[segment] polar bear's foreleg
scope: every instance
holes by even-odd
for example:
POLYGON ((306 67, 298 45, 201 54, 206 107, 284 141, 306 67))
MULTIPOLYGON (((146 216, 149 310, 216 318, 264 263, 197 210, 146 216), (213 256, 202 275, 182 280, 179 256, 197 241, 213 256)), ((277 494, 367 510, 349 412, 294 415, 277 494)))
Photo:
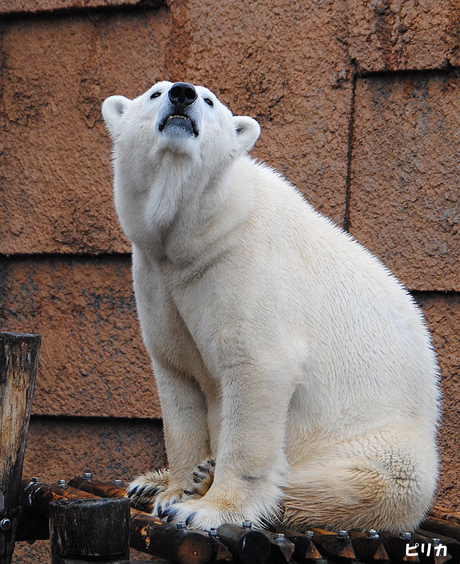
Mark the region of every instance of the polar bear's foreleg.
POLYGON ((168 474, 149 473, 138 478, 128 487, 132 498, 143 496, 144 500, 150 495, 150 503, 154 503, 153 514, 160 513, 170 505, 189 497, 191 491, 194 497, 201 494, 197 484, 194 480, 198 465, 211 458, 207 420, 206 402, 202 391, 194 380, 171 369, 166 369, 160 365, 155 365, 155 372, 157 384, 163 415, 164 434, 169 466, 168 474))
MULTIPOLYGON (((240 369, 224 380, 222 399, 222 421, 213 484, 205 496, 199 499, 187 500, 170 507, 166 512, 168 518, 177 521, 186 521, 190 526, 207 529, 220 526, 224 522, 240 524, 244 520, 248 520, 257 525, 276 514, 283 495, 282 488, 286 483, 288 468, 283 449, 285 424, 291 392, 287 384, 278 376, 269 381, 266 375, 263 384, 255 371, 249 375, 240 369)), ((256 364, 251 364, 252 370, 256 364)))

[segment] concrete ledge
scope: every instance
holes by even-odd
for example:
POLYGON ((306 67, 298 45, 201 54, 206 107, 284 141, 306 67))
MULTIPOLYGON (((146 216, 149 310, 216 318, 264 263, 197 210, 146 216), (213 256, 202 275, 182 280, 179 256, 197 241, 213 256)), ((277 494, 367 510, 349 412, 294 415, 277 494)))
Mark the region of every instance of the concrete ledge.
POLYGON ((459 65, 459 42, 456 28, 458 17, 458 7, 449 0, 429 0, 422 2, 401 3, 397 0, 376 0, 372 2, 364 2, 360 0, 348 0, 349 32, 349 54, 356 62, 360 72, 439 69, 459 65))
POLYGON ((43 12, 48 12, 68 10, 85 10, 95 8, 104 8, 128 6, 134 6, 154 8, 159 7, 166 4, 164 0, 6 0, 0 4, 0 15, 29 13, 27 14, 33 14, 43 12))

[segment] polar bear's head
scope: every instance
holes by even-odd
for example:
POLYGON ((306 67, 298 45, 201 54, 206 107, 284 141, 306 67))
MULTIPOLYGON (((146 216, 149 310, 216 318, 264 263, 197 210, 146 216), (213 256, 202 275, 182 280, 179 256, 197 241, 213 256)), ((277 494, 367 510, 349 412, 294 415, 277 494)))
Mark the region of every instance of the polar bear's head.
POLYGON ((181 82, 173 83, 165 81, 156 84, 141 96, 133 100, 120 96, 111 96, 103 102, 102 111, 105 122, 116 148, 117 144, 123 145, 126 152, 130 147, 134 151, 148 152, 149 157, 154 158, 165 151, 170 151, 178 155, 188 155, 196 158, 217 160, 242 154, 250 150, 260 134, 260 127, 254 119, 246 116, 233 116, 229 109, 224 106, 211 91, 203 87, 181 82))
POLYGON ((206 88, 185 83, 173 83, 164 81, 154 85, 144 94, 133 100, 120 96, 111 96, 103 102, 102 111, 105 122, 113 141, 114 191, 115 205, 123 230, 131 241, 147 241, 147 235, 171 225, 178 212, 192 201, 197 201, 206 190, 207 186, 231 170, 231 164, 252 148, 260 133, 260 126, 254 119, 244 116, 235 116, 206 88))

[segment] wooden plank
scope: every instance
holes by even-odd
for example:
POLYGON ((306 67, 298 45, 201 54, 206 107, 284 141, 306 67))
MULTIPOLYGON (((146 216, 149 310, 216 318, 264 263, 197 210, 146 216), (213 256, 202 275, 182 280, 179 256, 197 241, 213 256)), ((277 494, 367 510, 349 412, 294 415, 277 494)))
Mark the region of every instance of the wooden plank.
POLYGON ((413 548, 415 544, 410 533, 403 533, 399 535, 383 532, 379 532, 380 538, 382 539, 385 549, 392 560, 403 562, 411 562, 416 563, 420 562, 418 555, 407 554, 407 552, 411 552, 413 550, 408 550, 407 547, 413 548))
POLYGON ((242 527, 230 524, 224 524, 218 528, 218 534, 220 539, 229 549, 232 554, 234 559, 245 564, 264 564, 269 558, 271 551, 271 546, 268 537, 260 530, 253 530, 250 523, 244 522, 242 527))
POLYGON ((75 477, 68 482, 69 486, 88 492, 103 498, 111 498, 115 497, 122 498, 126 497, 126 490, 120 486, 99 481, 93 479, 91 473, 87 472, 85 476, 75 477))
POLYGON ((460 526, 454 522, 444 520, 433 517, 428 517, 420 524, 420 528, 435 532, 454 539, 460 541, 460 526))
POLYGON ((295 546, 293 542, 287 538, 285 534, 283 533, 268 531, 263 530, 264 533, 270 541, 270 547, 269 564, 285 564, 291 561, 292 558, 295 551, 295 546))
POLYGON ((49 485, 42 484, 37 477, 30 481, 25 481, 21 482, 20 504, 22 511, 19 520, 17 534, 17 540, 36 540, 49 538, 49 505, 54 501, 68 499, 94 499, 96 496, 86 492, 64 485, 53 484, 49 485))
POLYGON ((357 558, 367 561, 389 561, 389 557, 382 541, 378 533, 373 530, 367 533, 355 530, 351 530, 349 533, 355 553, 357 558))
MULTIPOLYGON (((447 553, 452 556, 455 562, 460 562, 460 542, 452 538, 430 531, 424 529, 418 528, 415 532, 419 534, 439 542, 439 544, 447 547, 447 553)), ((442 557, 444 552, 441 546, 439 552, 442 557)))
POLYGON ((323 557, 314 544, 312 540, 314 535, 312 531, 304 534, 292 529, 273 525, 272 530, 277 533, 284 534, 290 541, 294 543, 295 548, 293 556, 293 560, 298 563, 302 564, 307 560, 309 561, 322 560, 323 557))
POLYGON ((438 543, 434 541, 432 537, 423 534, 416 531, 417 532, 412 532, 412 538, 416 546, 416 550, 422 564, 446 564, 452 559, 452 555, 448 554, 447 547, 438 546, 438 543))
POLYGON ((157 522, 154 517, 131 508, 131 546, 139 551, 148 553, 160 558, 170 561, 174 564, 208 564, 214 556, 212 540, 205 531, 189 530, 182 523, 175 526, 157 522))
MULTIPOLYGON (((178 528, 161 521, 157 518, 134 508, 130 508, 131 524, 131 546, 137 550, 151 554, 157 557, 169 560, 176 564, 208 564, 212 559, 221 560, 230 559, 230 555, 226 549, 220 542, 203 531, 195 531, 184 528, 178 528)), ((32 540, 36 538, 48 538, 47 531, 49 508, 53 502, 68 500, 102 500, 93 491, 90 486, 88 492, 69 486, 47 485, 36 482, 23 482, 22 507, 29 509, 21 531, 21 537, 25 540, 32 540), (38 531, 41 536, 27 536, 34 535, 38 531)), ((127 498, 116 497, 107 499, 116 499, 130 503, 127 498)), ((70 482, 77 484, 78 480, 70 482)))
POLYGON ((327 557, 336 558, 343 558, 352 559, 356 558, 351 540, 347 531, 340 531, 338 534, 330 531, 318 528, 311 528, 314 534, 313 539, 314 544, 319 548, 320 552, 327 557))

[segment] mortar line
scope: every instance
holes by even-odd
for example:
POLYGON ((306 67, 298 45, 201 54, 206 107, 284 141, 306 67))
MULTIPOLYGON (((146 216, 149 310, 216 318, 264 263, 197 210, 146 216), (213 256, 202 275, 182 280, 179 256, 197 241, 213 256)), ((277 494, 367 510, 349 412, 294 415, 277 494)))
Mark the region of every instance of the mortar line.
POLYGON ((351 170, 353 154, 354 131, 355 117, 355 102, 356 88, 358 73, 354 72, 352 75, 351 84, 351 91, 350 110, 348 124, 347 153, 346 161, 345 194, 345 206, 343 224, 343 229, 348 233, 350 226, 350 211, 351 189, 351 170))

